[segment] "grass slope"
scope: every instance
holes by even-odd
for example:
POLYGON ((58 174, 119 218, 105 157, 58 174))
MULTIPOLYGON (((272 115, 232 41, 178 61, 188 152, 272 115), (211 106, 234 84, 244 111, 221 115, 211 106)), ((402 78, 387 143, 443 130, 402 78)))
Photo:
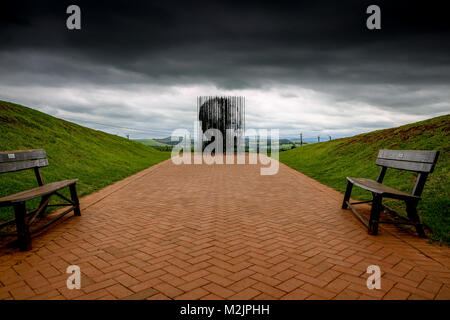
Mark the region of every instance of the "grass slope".
MULTIPOLYGON (((437 150, 441 151, 435 171, 428 178, 419 206, 419 213, 423 222, 433 232, 432 239, 450 243, 450 190, 449 186, 450 164, 450 115, 439 117, 395 128, 376 131, 351 137, 313 144, 280 153, 280 161, 293 168, 343 193, 346 186, 346 176, 361 177, 376 179, 380 168, 374 164, 379 150, 384 148, 388 149, 437 150)), ((410 172, 388 169, 383 183, 387 185, 411 193, 415 178, 415 174, 410 172)), ((371 194, 354 186, 352 196, 356 199, 367 200, 371 198, 371 194)), ((387 199, 383 203, 399 212, 404 213, 404 203, 399 201, 387 199)))
MULTIPOLYGON (((0 101, 0 151, 28 149, 45 149, 49 160, 49 166, 41 169, 45 182, 50 182, 74 178, 80 178, 77 185, 79 197, 93 192, 164 160, 170 158, 170 152, 161 152, 137 142, 117 136, 94 130, 50 116, 32 109, 8 102, 0 101)), ((0 197, 38 186, 32 169, 19 172, 0 175, 0 197)), ((12 208, 0 208, 0 220, 5 220, 13 218, 12 208)), ((34 201, 30 206, 36 205, 38 201, 34 201)))

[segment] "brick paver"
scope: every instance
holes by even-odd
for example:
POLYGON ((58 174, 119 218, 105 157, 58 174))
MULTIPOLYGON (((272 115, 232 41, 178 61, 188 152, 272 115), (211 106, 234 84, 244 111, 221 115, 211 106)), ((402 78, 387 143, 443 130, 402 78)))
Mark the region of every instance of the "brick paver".
POLYGON ((414 235, 391 226, 382 226, 378 236, 369 236, 365 227, 347 211, 341 210, 342 194, 281 164, 278 175, 260 176, 260 165, 186 165, 176 166, 169 160, 148 169, 82 199, 82 216, 69 218, 33 239, 33 251, 21 252, 14 249, 0 249, 0 299, 450 299, 450 256, 448 248, 432 245, 414 235), (380 266, 382 273, 382 290, 369 290, 366 286, 366 267, 373 264, 380 266), (66 267, 73 264, 80 266, 82 273, 81 290, 67 290, 66 285, 66 267))

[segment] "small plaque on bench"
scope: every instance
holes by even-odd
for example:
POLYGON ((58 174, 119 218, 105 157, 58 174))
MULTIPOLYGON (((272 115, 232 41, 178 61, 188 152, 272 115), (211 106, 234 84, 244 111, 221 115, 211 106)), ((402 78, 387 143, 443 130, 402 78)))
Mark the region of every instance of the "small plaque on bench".
POLYGON ((15 154, 8 154, 8 159, 15 159, 15 154))

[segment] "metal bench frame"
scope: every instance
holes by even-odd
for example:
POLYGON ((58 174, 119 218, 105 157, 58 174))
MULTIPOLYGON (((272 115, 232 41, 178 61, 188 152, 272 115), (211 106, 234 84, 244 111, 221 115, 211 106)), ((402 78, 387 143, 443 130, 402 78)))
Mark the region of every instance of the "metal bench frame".
POLYGON ((0 224, 0 229, 9 225, 16 224, 16 232, 2 234, 2 236, 18 236, 18 246, 22 251, 31 250, 32 246, 31 239, 31 235, 40 231, 61 218, 73 210, 75 216, 80 216, 81 214, 78 197, 76 189, 76 183, 78 179, 67 180, 45 184, 40 171, 41 167, 48 166, 48 161, 45 150, 41 149, 36 149, 32 150, 24 150, 0 152, 0 174, 30 169, 33 169, 38 183, 38 187, 1 198, 0 199, 0 207, 14 206, 15 219, 10 220, 0 224), (68 206, 68 208, 47 223, 30 231, 30 225, 34 222, 37 217, 42 217, 48 207, 60 207, 68 206), (39 207, 30 211, 26 211, 26 201, 30 200, 36 198, 41 198, 39 207), (50 200, 53 194, 66 201, 63 203, 49 204, 50 200), (63 195, 58 191, 67 187, 70 189, 70 199, 63 195))
POLYGON ((378 232, 378 226, 380 223, 401 224, 414 225, 420 237, 426 237, 424 230, 417 211, 417 205, 420 199, 429 173, 433 172, 435 166, 439 155, 439 151, 399 150, 390 150, 384 149, 379 151, 376 164, 382 167, 376 181, 368 179, 347 177, 348 182, 342 206, 343 209, 350 208, 358 219, 368 227, 369 234, 376 235, 378 232), (417 179, 411 194, 406 193, 386 186, 382 184, 387 168, 410 171, 418 173, 417 179), (382 198, 392 198, 405 201, 408 218, 396 214, 391 210, 387 210, 393 213, 400 222, 388 221, 380 221, 380 213, 385 208, 382 203, 382 198), (372 192, 372 200, 357 202, 350 202, 350 198, 353 185, 357 186, 372 192), (355 209, 354 205, 373 202, 372 203, 369 221, 355 209))

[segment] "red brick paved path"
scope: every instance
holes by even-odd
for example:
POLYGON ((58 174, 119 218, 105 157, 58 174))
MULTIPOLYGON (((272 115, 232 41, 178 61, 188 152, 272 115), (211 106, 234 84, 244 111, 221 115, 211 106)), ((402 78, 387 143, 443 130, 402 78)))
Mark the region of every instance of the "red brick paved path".
POLYGON ((72 217, 33 239, 33 251, 0 250, 0 299, 236 299, 450 299, 450 267, 449 249, 428 244, 423 240, 394 228, 381 227, 379 236, 369 236, 365 228, 349 212, 340 209, 342 198, 341 194, 283 165, 276 176, 260 176, 258 165, 191 165, 175 166, 169 160, 82 199, 82 217, 72 217), (368 290, 366 286, 366 267, 372 264, 380 265, 382 272, 382 290, 368 290), (80 265, 82 273, 82 290, 67 290, 66 285, 66 267, 73 264, 80 265))

